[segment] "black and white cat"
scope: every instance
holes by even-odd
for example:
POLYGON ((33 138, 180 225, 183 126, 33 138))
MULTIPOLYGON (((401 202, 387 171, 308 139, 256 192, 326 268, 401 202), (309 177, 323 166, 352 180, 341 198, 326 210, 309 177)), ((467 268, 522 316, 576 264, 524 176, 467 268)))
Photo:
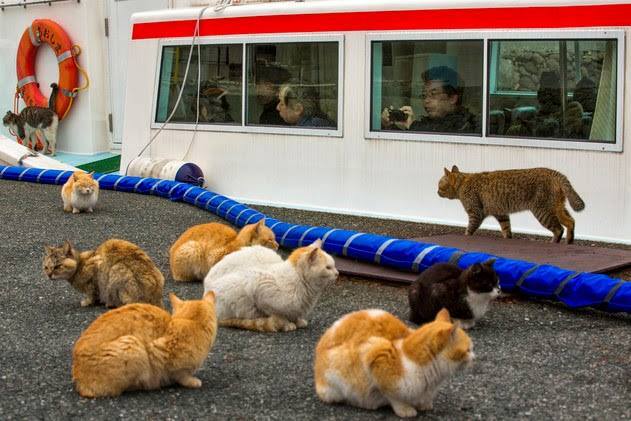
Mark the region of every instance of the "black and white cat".
POLYGON ((495 258, 481 264, 477 262, 464 270, 454 264, 446 263, 438 263, 425 270, 409 287, 408 294, 410 309, 410 320, 415 323, 420 324, 434 320, 437 313, 443 308, 447 308, 453 320, 459 320, 462 327, 466 329, 474 326, 475 322, 485 314, 491 301, 499 295, 500 290, 498 277, 493 268, 495 258))
POLYGON ((59 119, 54 110, 58 86, 54 82, 51 86, 53 89, 49 101, 49 107, 26 106, 18 115, 8 110, 3 119, 3 125, 9 128, 15 132, 19 138, 23 139, 24 145, 28 147, 30 141, 33 150, 35 150, 38 138, 37 133, 41 134, 40 139, 43 143, 42 153, 46 154, 50 148, 51 155, 55 155, 56 145, 56 138, 59 119))

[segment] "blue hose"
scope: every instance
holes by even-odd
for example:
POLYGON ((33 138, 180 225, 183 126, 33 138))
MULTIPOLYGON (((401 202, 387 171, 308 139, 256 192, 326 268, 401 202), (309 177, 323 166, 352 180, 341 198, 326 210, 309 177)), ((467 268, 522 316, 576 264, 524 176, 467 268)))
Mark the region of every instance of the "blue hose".
MULTIPOLYGON (((482 262, 494 256, 485 253, 465 252, 459 249, 372 234, 326 227, 316 227, 292 224, 267 217, 263 214, 229 198, 187 183, 159 179, 114 175, 94 174, 102 189, 155 195, 168 198, 173 201, 182 201, 209 211, 239 227, 266 218, 266 223, 274 232, 278 241, 283 247, 292 248, 307 245, 319 238, 323 240, 323 247, 328 253, 408 271, 420 272, 432 265, 441 262, 455 262, 463 268, 477 262, 482 262)), ((606 311, 631 313, 631 282, 612 278, 605 275, 571 271, 557 267, 498 257, 493 267, 499 276, 502 290, 509 292, 519 292, 527 296, 559 301, 572 308, 593 307, 606 311)), ((0 166, 0 179, 15 180, 58 185, 65 183, 73 171, 0 166)))

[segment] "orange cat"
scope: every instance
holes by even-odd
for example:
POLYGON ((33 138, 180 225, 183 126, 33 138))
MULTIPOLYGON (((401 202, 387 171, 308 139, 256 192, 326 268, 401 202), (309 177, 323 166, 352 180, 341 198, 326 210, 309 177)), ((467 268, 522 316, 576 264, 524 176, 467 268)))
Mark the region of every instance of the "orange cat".
POLYGON ((244 226, 238 233, 232 228, 224 224, 218 223, 211 223, 196 225, 186 230, 176 241, 170 249, 170 267, 173 278, 177 281, 202 281, 210 269, 225 256, 246 246, 261 245, 277 251, 278 244, 275 240, 275 236, 272 230, 265 226, 264 218, 256 223, 244 226))
POLYGON ((84 397, 117 396, 128 390, 152 390, 174 383, 190 388, 201 388, 201 380, 193 376, 203 363, 214 343, 217 330, 214 293, 208 292, 202 300, 182 301, 171 292, 170 297, 173 314, 148 304, 130 304, 102 314, 84 331, 76 343, 73 352, 72 377, 79 394, 84 397))
POLYGON ((99 185, 97 181, 93 179, 93 173, 86 173, 82 171, 76 171, 66 182, 62 188, 61 194, 64 206, 64 211, 69 212, 78 213, 82 211, 93 212, 98 200, 99 189, 99 185))
POLYGON ((448 311, 444 309, 438 313, 435 320, 416 329, 409 328, 393 315, 382 310, 371 309, 351 313, 336 321, 324 334, 317 345, 315 360, 315 388, 320 399, 327 403, 342 402, 368 409, 374 409, 389 404, 399 417, 412 417, 417 415, 417 410, 432 410, 433 399, 440 385, 457 370, 468 365, 474 358, 471 340, 463 330, 451 322, 448 311))

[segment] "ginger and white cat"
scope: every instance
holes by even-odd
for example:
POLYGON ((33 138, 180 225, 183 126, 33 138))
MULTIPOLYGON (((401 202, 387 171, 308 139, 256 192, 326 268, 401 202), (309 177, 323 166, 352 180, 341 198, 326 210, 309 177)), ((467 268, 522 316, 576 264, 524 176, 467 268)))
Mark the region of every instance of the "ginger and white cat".
POLYGON ((190 388, 199 388, 203 382, 193 375, 202 365, 215 341, 217 328, 214 306, 215 297, 212 292, 204 295, 202 300, 182 301, 171 292, 172 315, 158 307, 147 304, 131 304, 102 314, 82 333, 73 349, 72 377, 79 395, 85 397, 117 396, 128 390, 152 390, 174 383, 190 388))
POLYGON ((186 230, 176 241, 170 249, 170 267, 173 278, 177 281, 202 281, 210 269, 225 256, 245 246, 260 245, 276 250, 278 249, 278 244, 275 240, 275 236, 272 230, 265 226, 265 222, 262 218, 257 223, 244 226, 238 233, 232 228, 224 224, 218 223, 211 223, 196 225, 186 230))
POLYGON ((375 409, 389 404, 399 417, 415 417, 418 410, 430 410, 433 406, 433 399, 442 383, 460 369, 470 364, 474 357, 471 340, 461 328, 451 322, 449 313, 445 308, 439 312, 434 321, 415 329, 408 328, 404 323, 391 314, 382 310, 370 309, 347 314, 337 321, 324 333, 317 345, 314 365, 316 393, 322 401, 329 403, 346 403, 366 409, 375 409))
POLYGON ((204 292, 213 291, 217 294, 217 315, 219 325, 259 331, 290 331, 307 326, 306 317, 312 309, 324 288, 336 279, 338 275, 333 258, 321 249, 322 243, 320 239, 309 246, 295 249, 285 262, 274 250, 260 246, 246 247, 227 256, 210 270, 204 281, 204 292))
POLYGON ((99 190, 99 183, 93 179, 93 173, 87 173, 80 171, 76 171, 68 179, 62 188, 61 195, 63 202, 65 212, 69 212, 78 213, 84 211, 93 212, 98 200, 99 190))
POLYGON ((109 307, 115 307, 136 302, 143 302, 162 307, 162 296, 164 281, 163 275, 150 258, 140 247, 127 241, 118 239, 111 239, 106 241, 94 250, 79 252, 67 241, 60 247, 45 246, 46 254, 43 261, 44 272, 50 280, 67 280, 73 287, 87 296, 81 301, 81 306, 87 306, 97 303, 102 303, 109 307))

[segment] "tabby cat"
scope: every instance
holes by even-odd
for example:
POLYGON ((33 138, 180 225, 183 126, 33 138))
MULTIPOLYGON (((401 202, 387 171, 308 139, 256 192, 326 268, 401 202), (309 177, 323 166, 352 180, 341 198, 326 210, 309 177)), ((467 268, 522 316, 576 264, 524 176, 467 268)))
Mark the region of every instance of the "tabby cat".
POLYGON ((214 293, 206 293, 202 300, 183 301, 171 293, 169 298, 172 306, 172 315, 158 307, 147 304, 129 304, 101 315, 82 333, 73 349, 72 377, 79 395, 89 398, 111 396, 117 396, 127 390, 152 390, 174 383, 190 388, 199 388, 203 382, 193 375, 202 365, 215 341, 217 328, 214 306, 214 293))
POLYGON ((202 281, 210 269, 226 255, 245 246, 256 245, 262 245, 276 250, 278 246, 273 231, 266 226, 263 218, 256 223, 247 225, 241 229, 238 234, 233 228, 221 223, 211 223, 196 225, 186 230, 175 242, 170 249, 170 267, 173 278, 177 281, 202 281))
POLYGON ((46 252, 43 262, 44 272, 50 280, 66 280, 76 289, 85 294, 85 298, 81 301, 81 306, 87 306, 97 303, 102 303, 109 307, 116 307, 126 304, 137 302, 143 302, 162 307, 162 292, 165 278, 149 257, 140 247, 127 241, 118 239, 111 239, 104 242, 94 250, 79 252, 67 241, 60 247, 45 246, 46 252))
POLYGON ((210 270, 204 281, 204 292, 214 291, 217 296, 217 316, 220 325, 258 331, 290 331, 307 326, 306 317, 314 306, 322 291, 336 279, 338 275, 333 258, 321 249, 322 243, 320 239, 309 246, 295 249, 285 262, 274 250, 260 246, 246 247, 227 256, 210 270))
POLYGON ((3 125, 9 128, 16 133, 19 138, 23 140, 25 146, 29 146, 30 141, 31 147, 35 151, 38 139, 37 132, 42 134, 41 139, 43 143, 42 153, 46 154, 49 149, 53 156, 56 150, 56 138, 59 119, 54 110, 54 106, 56 99, 58 88, 57 84, 54 83, 50 85, 53 89, 49 101, 49 107, 26 106, 18 115, 8 110, 3 119, 3 125))
POLYGON ((450 199, 459 199, 468 215, 469 220, 465 235, 473 235, 487 216, 493 216, 498 220, 504 238, 512 238, 509 214, 529 209, 541 224, 553 233, 553 242, 559 242, 563 234, 563 225, 567 228, 567 244, 573 243, 575 222, 565 206, 566 197, 574 211, 584 210, 585 204, 564 175, 557 171, 545 168, 520 169, 475 173, 461 173, 455 164, 450 171, 445 168, 444 173, 438 184, 438 196, 450 199))
POLYGON ((76 171, 68 179, 62 188, 61 194, 64 206, 64 211, 69 212, 78 213, 83 211, 92 212, 98 200, 99 190, 99 185, 97 181, 93 179, 93 173, 86 173, 82 171, 76 171))
POLYGON ((495 259, 491 259, 481 264, 476 263, 463 270, 457 265, 449 263, 437 263, 422 272, 416 280, 409 287, 408 294, 410 309, 410 320, 415 323, 420 324, 431 321, 442 308, 446 308, 454 320, 458 320, 461 326, 466 329, 472 327, 487 311, 490 301, 499 296, 499 279, 493 268, 495 259))
POLYGON ((474 357, 471 340, 463 330, 451 322, 449 312, 444 309, 439 312, 434 321, 415 329, 408 328, 403 322, 388 312, 372 309, 347 314, 337 321, 323 334, 316 347, 314 368, 316 393, 322 401, 329 403, 345 403, 368 409, 375 409, 389 404, 399 417, 415 417, 418 410, 430 410, 433 406, 433 399, 442 383, 458 370, 470 364, 474 357))

